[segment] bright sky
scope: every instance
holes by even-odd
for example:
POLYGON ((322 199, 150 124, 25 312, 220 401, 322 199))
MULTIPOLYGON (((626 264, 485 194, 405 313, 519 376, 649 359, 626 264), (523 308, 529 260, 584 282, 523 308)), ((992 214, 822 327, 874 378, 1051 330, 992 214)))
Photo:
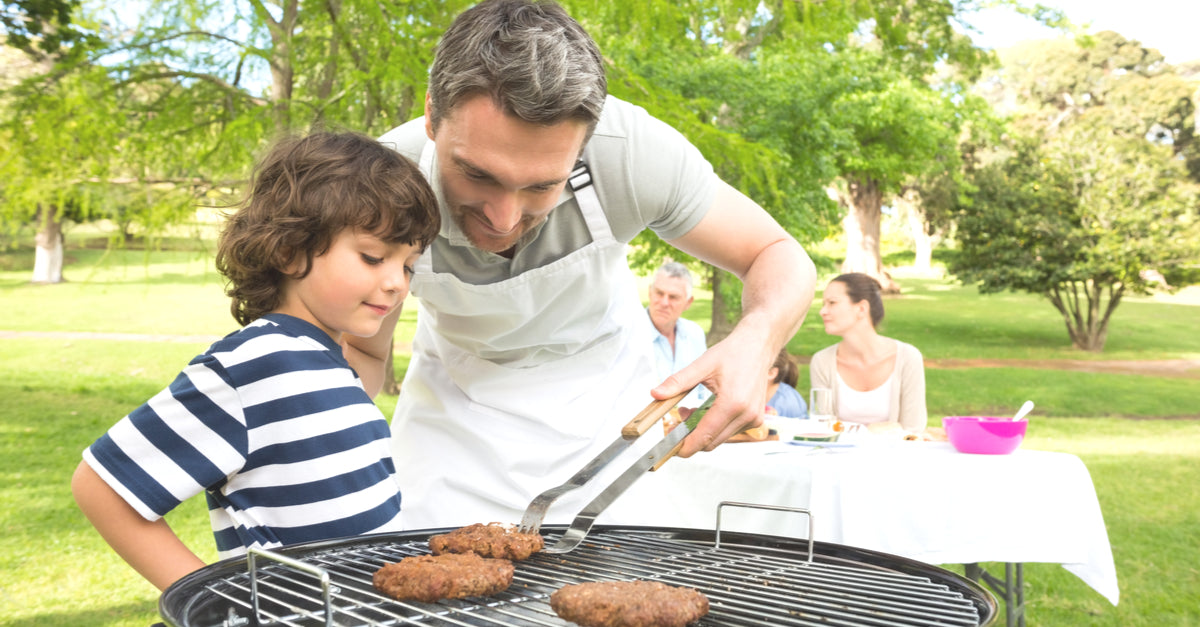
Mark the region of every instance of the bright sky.
MULTIPOLYGON (((1200 59, 1200 0, 1041 0, 1042 4, 1060 9, 1076 24, 1091 23, 1090 32, 1113 30, 1127 38, 1140 41, 1145 47, 1158 49, 1165 57, 1167 62, 1173 64, 1200 59)), ((1055 37, 1058 32, 1039 25, 1032 19, 1014 14, 1011 10, 990 10, 978 14, 969 21, 983 33, 971 35, 978 45, 995 49, 1005 48, 1025 40, 1055 37)))

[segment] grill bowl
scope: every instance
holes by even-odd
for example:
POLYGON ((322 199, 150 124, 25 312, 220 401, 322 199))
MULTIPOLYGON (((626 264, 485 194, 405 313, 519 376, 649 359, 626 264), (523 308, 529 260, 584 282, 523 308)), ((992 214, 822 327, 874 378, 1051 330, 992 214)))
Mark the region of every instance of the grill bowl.
POLYGON ((950 416, 943 419, 943 425, 948 439, 958 452, 976 454, 1010 454, 1020 446, 1026 433, 1028 422, 1024 420, 1015 421, 1005 417, 961 416, 950 416))
MULTIPOLYGON (((576 550, 563 554, 538 554, 516 565, 514 584, 505 592, 489 597, 441 601, 435 604, 395 602, 379 596, 369 582, 374 569, 407 555, 427 553, 427 537, 447 530, 428 530, 368 536, 286 547, 277 552, 284 557, 328 570, 332 584, 333 624, 344 626, 420 625, 425 626, 570 626, 551 612, 547 597, 564 584, 584 581, 649 579, 701 589, 710 599, 710 614, 697 622, 698 627, 777 624, 784 625, 934 625, 985 626, 995 624, 996 600, 978 584, 949 571, 901 557, 817 541, 810 563, 807 541, 745 533, 646 527, 611 527, 598 524, 576 550)), ((169 627, 314 627, 327 624, 313 577, 276 563, 259 562, 258 588, 263 620, 255 620, 246 558, 234 558, 200 569, 172 585, 159 599, 160 614, 169 627)), ((549 543, 565 529, 543 525, 549 543)))

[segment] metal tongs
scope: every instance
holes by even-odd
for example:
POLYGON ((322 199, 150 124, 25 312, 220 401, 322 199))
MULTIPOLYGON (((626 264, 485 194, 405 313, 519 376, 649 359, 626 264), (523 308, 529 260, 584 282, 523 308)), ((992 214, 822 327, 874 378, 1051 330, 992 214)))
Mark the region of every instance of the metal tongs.
MULTIPOLYGON (((630 465, 624 472, 583 508, 556 544, 542 549, 546 553, 565 553, 575 548, 586 536, 599 514, 648 470, 657 470, 681 448, 683 440, 699 422, 716 398, 711 396, 685 420, 673 427, 660 442, 630 465)), ((622 429, 621 436, 564 483, 543 492, 531 501, 517 530, 523 533, 537 533, 550 505, 559 497, 588 483, 603 469, 644 434, 666 414, 676 407, 691 390, 688 390, 671 398, 653 401, 622 429)))

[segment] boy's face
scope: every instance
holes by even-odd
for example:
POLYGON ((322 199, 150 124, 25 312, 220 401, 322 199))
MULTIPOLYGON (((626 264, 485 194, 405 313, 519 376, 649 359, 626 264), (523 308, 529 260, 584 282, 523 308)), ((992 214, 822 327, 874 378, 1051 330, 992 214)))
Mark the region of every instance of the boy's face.
POLYGON ((420 253, 419 247, 405 244, 389 244, 372 234, 354 229, 345 229, 334 238, 328 252, 313 259, 311 271, 301 279, 287 278, 285 282, 283 304, 275 311, 306 320, 324 330, 335 340, 340 341, 342 333, 369 338, 377 333, 384 318, 398 307, 408 294, 411 274, 420 253))
POLYGON ((451 217, 474 247, 501 255, 511 250, 522 236, 545 220, 560 198, 568 178, 581 152, 587 128, 583 122, 567 121, 548 126, 532 124, 511 116, 496 108, 490 97, 481 95, 459 104, 441 120, 435 134, 427 101, 426 115, 428 136, 436 142, 440 183, 451 217))

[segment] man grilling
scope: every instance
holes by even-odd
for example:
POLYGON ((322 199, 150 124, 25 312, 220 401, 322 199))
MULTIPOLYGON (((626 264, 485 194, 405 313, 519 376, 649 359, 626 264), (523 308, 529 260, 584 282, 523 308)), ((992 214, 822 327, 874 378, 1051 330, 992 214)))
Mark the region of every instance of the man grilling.
MULTIPOLYGON (((392 424, 398 477, 404 490, 406 525, 410 528, 457 526, 474 522, 516 522, 534 494, 565 479, 619 434, 620 427, 652 398, 666 399, 700 384, 719 396, 714 407, 683 443, 681 457, 712 448, 744 428, 759 423, 767 366, 799 327, 814 295, 815 270, 801 246, 755 203, 719 179, 699 151, 674 130, 633 105, 608 96, 601 52, 577 23, 552 1, 488 0, 461 14, 439 41, 423 116, 387 133, 379 140, 418 162, 436 191, 444 218, 443 230, 417 266, 411 289, 420 302, 412 356, 392 424), (726 339, 665 380, 655 376, 643 311, 625 255, 627 243, 646 227, 688 254, 736 274, 744 283, 742 319, 726 339)), ((397 311, 374 339, 351 338, 345 352, 371 391, 378 391, 397 311)))

